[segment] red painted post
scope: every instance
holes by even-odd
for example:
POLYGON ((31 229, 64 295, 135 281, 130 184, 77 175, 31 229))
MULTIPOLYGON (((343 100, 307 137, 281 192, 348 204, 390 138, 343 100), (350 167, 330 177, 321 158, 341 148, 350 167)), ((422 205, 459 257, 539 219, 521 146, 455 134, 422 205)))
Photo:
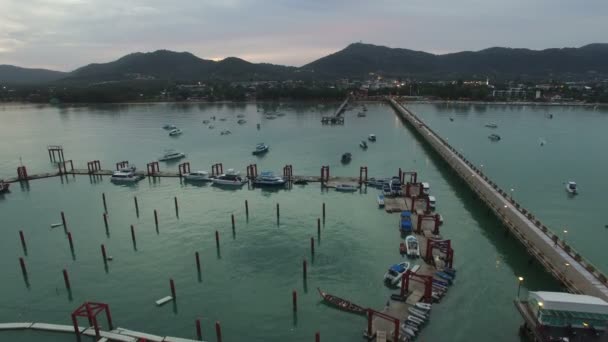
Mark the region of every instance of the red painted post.
POLYGON ((200 259, 199 252, 195 252, 195 256, 197 271, 200 272, 201 270, 200 263, 200 259))
POLYGON ((306 279, 307 277, 307 262, 305 258, 303 261, 303 278, 306 279))
POLYGON ((63 269, 63 276, 66 288, 69 292, 71 289, 71 287, 67 271, 66 269, 63 269))
POLYGON ((103 217, 104 223, 106 229, 108 228, 108 224, 107 215, 106 213, 103 213, 103 217))
POLYGON ((368 309, 367 312, 368 323, 367 326, 367 337, 370 338, 372 337, 372 327, 373 311, 370 309, 368 309))
POLYGON ((320 342, 320 334, 321 333, 317 332, 315 334, 315 342, 320 342))
POLYGON ((200 342, 202 339, 202 334, 200 318, 196 320, 196 326, 197 338, 200 342))
POLYGON ((215 233, 216 245, 216 246, 219 250, 220 246, 220 240, 219 233, 216 229, 215 233))
POLYGON ((315 253, 314 248, 314 237, 311 237, 310 240, 311 254, 314 254, 315 253))
POLYGON ((70 231, 69 233, 68 231, 67 235, 69 243, 70 249, 72 250, 74 249, 72 236, 70 231))
POLYGON ((106 212, 107 214, 107 209, 106 198, 105 193, 102 193, 102 200, 105 214, 106 212))
POLYGON ((61 215, 62 224, 64 228, 64 230, 67 230, 67 225, 64 212, 62 210, 61 215))
POLYGON ((179 216, 179 209, 178 204, 177 197, 174 197, 175 210, 176 216, 179 216))
POLYGON ((215 326, 217 341, 218 342, 222 342, 222 338, 220 322, 218 321, 216 321, 215 326))
POLYGON ((292 293, 292 297, 293 311, 296 312, 297 310, 297 294, 296 290, 293 290, 292 293))
POLYGON ((155 208, 154 213, 154 219, 156 228, 158 229, 158 218, 157 211, 155 208))
POLYGON ((25 251, 27 249, 26 242, 25 240, 23 231, 20 230, 19 233, 22 246, 23 250, 25 251))
POLYGON ((176 298, 176 294, 175 287, 173 279, 170 279, 170 286, 171 294, 174 300, 176 298))
POLYGON ((134 227, 133 225, 130 225, 131 235, 133 244, 136 244, 136 239, 134 227))
POLYGON ((19 260, 21 268, 23 274, 27 276, 27 271, 25 262, 23 258, 21 257, 20 256, 19 260))
POLYGON ((107 263, 107 256, 105 246, 103 243, 101 246, 101 250, 104 263, 104 264, 107 263))
POLYGON ((245 200, 245 205, 246 217, 250 216, 249 215, 249 211, 248 202, 249 201, 245 200))

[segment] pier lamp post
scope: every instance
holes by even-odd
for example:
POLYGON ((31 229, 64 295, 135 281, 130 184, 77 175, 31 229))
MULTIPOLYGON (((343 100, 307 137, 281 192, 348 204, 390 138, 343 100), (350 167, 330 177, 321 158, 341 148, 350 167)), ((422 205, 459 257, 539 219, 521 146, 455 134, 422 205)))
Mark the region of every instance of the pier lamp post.
POLYGON ((568 230, 564 229, 563 231, 564 235, 563 240, 564 244, 566 242, 566 238, 567 236, 568 230))
POLYGON ((541 311, 544 305, 543 302, 538 302, 537 321, 538 320, 540 320, 541 311))
POLYGON ((515 189, 513 188, 510 189, 511 200, 513 200, 513 193, 515 189))
POLYGON ((517 299, 520 299, 520 292, 522 284, 524 280, 524 278, 520 276, 519 278, 518 276, 518 286, 517 299))

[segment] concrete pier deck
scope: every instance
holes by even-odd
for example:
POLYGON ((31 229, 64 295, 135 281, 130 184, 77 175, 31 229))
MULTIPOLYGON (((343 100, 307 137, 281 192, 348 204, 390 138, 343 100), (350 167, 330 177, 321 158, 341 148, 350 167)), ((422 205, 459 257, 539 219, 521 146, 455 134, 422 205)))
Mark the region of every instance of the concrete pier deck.
POLYGON ((559 280, 573 293, 582 293, 608 300, 608 278, 589 262, 583 258, 581 254, 570 247, 544 225, 532 214, 508 196, 507 192, 501 189, 460 153, 437 134, 414 114, 390 97, 389 102, 399 117, 414 129, 424 141, 429 144, 464 181, 495 214, 526 248, 530 255, 536 258, 555 278, 559 280))

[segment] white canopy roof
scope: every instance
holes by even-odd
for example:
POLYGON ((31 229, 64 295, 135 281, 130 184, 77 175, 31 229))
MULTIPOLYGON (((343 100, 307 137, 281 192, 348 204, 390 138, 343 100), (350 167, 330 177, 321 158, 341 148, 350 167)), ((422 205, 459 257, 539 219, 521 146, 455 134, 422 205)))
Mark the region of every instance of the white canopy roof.
POLYGON ((608 302, 596 297, 586 295, 582 295, 559 292, 554 292, 538 291, 529 293, 529 299, 534 299, 535 301, 543 303, 542 308, 546 310, 569 311, 602 314, 608 315, 608 302))

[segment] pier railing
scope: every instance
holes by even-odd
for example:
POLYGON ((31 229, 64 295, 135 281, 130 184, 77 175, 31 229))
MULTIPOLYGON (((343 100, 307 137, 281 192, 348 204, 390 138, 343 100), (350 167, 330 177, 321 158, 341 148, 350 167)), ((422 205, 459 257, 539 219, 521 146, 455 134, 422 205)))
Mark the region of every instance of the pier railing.
MULTIPOLYGON (((494 191, 499 194, 503 200, 509 203, 526 219, 530 222, 547 237, 553 241, 556 247, 562 250, 573 259, 588 272, 594 276, 596 280, 605 286, 608 285, 608 278, 599 269, 586 259, 577 251, 568 244, 538 219, 532 212, 525 208, 517 202, 511 196, 488 177, 463 155, 404 106, 389 98, 392 105, 403 109, 414 120, 407 120, 416 126, 417 131, 422 134, 420 129, 423 128, 431 134, 471 169, 478 176, 491 186, 494 191)), ((475 186, 470 186, 480 198, 490 205, 492 210, 500 217, 515 234, 528 250, 532 254, 557 278, 561 280, 572 292, 578 293, 582 293, 581 289, 565 276, 565 271, 555 267, 533 243, 526 238, 522 232, 517 229, 516 225, 511 222, 504 213, 489 200, 485 194, 478 190, 475 186)), ((465 181, 469 182, 469 178, 463 177, 465 181)), ((566 263, 565 267, 570 266, 566 263)), ((607 288, 604 294, 608 292, 607 288)))

